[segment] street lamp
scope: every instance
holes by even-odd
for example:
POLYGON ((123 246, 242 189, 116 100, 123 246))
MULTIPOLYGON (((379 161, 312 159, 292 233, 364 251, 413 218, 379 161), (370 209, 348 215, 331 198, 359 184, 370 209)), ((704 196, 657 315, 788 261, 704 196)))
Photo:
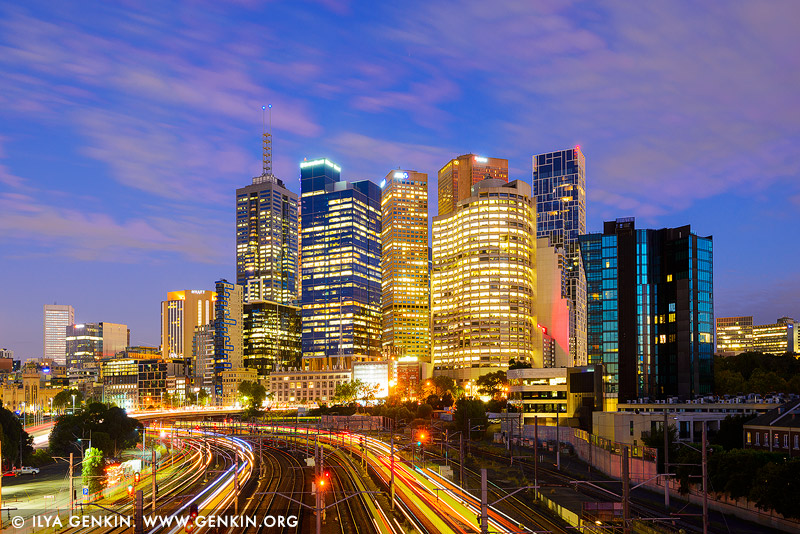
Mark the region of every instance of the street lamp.
POLYGON ((75 403, 76 395, 74 394, 71 395, 72 399, 72 413, 74 416, 75 410, 75 403))

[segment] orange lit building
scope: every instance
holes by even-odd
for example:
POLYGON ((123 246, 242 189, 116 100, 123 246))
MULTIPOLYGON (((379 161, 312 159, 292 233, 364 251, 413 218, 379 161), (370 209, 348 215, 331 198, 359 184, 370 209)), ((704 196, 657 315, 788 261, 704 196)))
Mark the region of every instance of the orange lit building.
POLYGON ((508 183, 508 159, 483 157, 473 154, 465 154, 449 161, 438 173, 438 215, 441 216, 449 214, 456 210, 457 203, 470 197, 472 186, 487 178, 498 179, 508 183))

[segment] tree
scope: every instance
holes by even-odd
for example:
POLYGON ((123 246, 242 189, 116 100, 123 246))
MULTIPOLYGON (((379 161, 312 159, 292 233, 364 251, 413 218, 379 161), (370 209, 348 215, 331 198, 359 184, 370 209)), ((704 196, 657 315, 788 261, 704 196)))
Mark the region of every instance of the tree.
POLYGON ((333 397, 333 401, 338 404, 346 404, 348 405, 354 403, 359 398, 361 390, 364 386, 363 380, 358 379, 338 384, 335 389, 333 397))
POLYGON ((726 370, 724 369, 715 372, 714 383, 716 395, 735 395, 745 392, 746 388, 746 382, 739 371, 726 370))
POLYGON ((440 397, 449 391, 452 395, 456 388, 455 381, 450 377, 442 375, 438 375, 430 379, 425 382, 426 390, 431 394, 435 394, 440 397))
POLYGON ((358 392, 358 399, 364 401, 365 404, 375 400, 377 394, 380 388, 379 384, 368 384, 363 382, 358 392))
POLYGON ((481 425, 485 426, 487 422, 487 418, 484 403, 478 399, 473 399, 461 398, 455 403, 454 421, 457 427, 466 433, 470 431, 469 426, 481 425))
POLYGON ((249 403, 249 406, 252 411, 257 411, 261 408, 266 397, 266 391, 265 387, 256 381, 243 381, 238 385, 238 390, 240 397, 245 403, 249 403))
POLYGON ((747 390, 755 393, 766 394, 776 392, 783 392, 787 391, 787 385, 786 380, 773 371, 768 371, 762 368, 759 368, 754 370, 747 382, 747 390))
POLYGON ((532 368, 532 364, 529 362, 518 361, 513 358, 509 359, 509 365, 508 370, 521 369, 528 369, 532 368))
POLYGON ((2 459, 7 461, 7 468, 15 464, 21 465, 25 462, 20 462, 20 452, 22 452, 22 460, 27 460, 33 452, 32 439, 24 430, 20 421, 14 413, 4 408, 0 407, 0 426, 3 430, 0 433, 0 439, 2 442, 2 459))
POLYGON ((796 505, 800 497, 800 460, 794 459, 780 463, 768 463, 758 471, 751 490, 750 499, 756 503, 758 507, 767 510, 772 509, 788 518, 800 518, 800 508, 796 505))
POLYGON ((442 409, 442 402, 439 396, 435 394, 431 394, 425 399, 425 403, 431 406, 435 409, 442 409))
POLYGON ((89 492, 93 493, 102 489, 104 478, 104 461, 102 452, 98 448, 90 447, 85 452, 82 467, 82 472, 83 484, 89 488, 89 492))
POLYGON ((508 383, 507 376, 505 371, 497 371, 480 376, 476 381, 476 385, 478 386, 478 392, 484 395, 487 395, 493 398, 499 398, 504 390, 508 383))
MULTIPOLYGON (((51 454, 62 456, 67 455, 71 452, 80 452, 81 448, 78 444, 78 439, 83 438, 87 439, 95 433, 100 433, 109 435, 103 446, 110 449, 113 442, 113 450, 107 450, 105 454, 117 456, 119 450, 135 446, 138 439, 138 430, 143 427, 138 420, 129 417, 123 409, 115 406, 110 407, 101 403, 91 403, 83 410, 75 414, 66 414, 59 416, 50 434, 49 445, 51 454)), ((103 442, 103 436, 99 439, 103 442)))
POLYGON ((56 394, 53 398, 53 402, 52 404, 54 409, 62 409, 67 408, 71 409, 73 401, 71 396, 75 395, 75 406, 77 410, 83 401, 83 395, 78 389, 65 389, 56 394))
POLYGON ((433 408, 430 404, 422 404, 418 406, 417 413, 417 418, 424 419, 430 419, 433 413, 433 408))
MULTIPOLYGON (((642 434, 642 440, 645 446, 657 449, 657 467, 658 473, 666 473, 664 466, 664 441, 663 424, 646 435, 642 434)), ((668 436, 668 444, 669 456, 671 463, 677 456, 678 452, 677 437, 677 428, 673 425, 669 425, 668 436)))
POLYGON ((209 396, 207 391, 203 388, 199 388, 198 392, 193 391, 188 394, 188 399, 191 404, 205 406, 207 403, 209 396))
POLYGON ((744 447, 743 438, 744 430, 743 428, 745 423, 752 418, 752 416, 742 415, 728 416, 721 421, 719 430, 711 441, 713 443, 722 446, 725 450, 740 449, 744 447))

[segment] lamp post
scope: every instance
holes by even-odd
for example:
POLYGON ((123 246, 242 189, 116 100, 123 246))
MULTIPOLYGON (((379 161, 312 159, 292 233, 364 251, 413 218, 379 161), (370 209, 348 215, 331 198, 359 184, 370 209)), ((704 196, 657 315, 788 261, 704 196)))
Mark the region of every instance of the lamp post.
POLYGON ((76 395, 74 394, 71 395, 72 399, 72 413, 74 416, 75 412, 75 403, 76 395))

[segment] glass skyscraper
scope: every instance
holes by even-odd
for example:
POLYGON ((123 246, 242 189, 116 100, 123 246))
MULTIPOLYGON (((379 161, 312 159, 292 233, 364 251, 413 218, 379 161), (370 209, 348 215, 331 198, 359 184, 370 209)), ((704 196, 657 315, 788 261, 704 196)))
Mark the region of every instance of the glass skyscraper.
POLYGON ((428 179, 427 174, 414 171, 395 170, 390 172, 382 183, 382 241, 382 257, 381 261, 382 281, 382 306, 383 334, 382 341, 384 353, 397 361, 409 361, 430 362, 429 270, 428 265, 428 179))
POLYGON ((381 358, 381 242, 381 191, 378 185, 368 180, 350 183, 341 180, 339 166, 327 159, 301 162, 302 334, 303 366, 313 370, 328 368, 350 368, 353 362, 376 360, 381 358))
POLYGON ((603 364, 607 409, 615 410, 615 402, 627 402, 639 398, 661 399, 673 396, 685 399, 712 393, 713 375, 713 305, 712 238, 694 235, 689 226, 656 230, 636 230, 634 219, 620 219, 604 223, 604 233, 580 236, 580 248, 587 281, 588 301, 588 356, 590 364, 603 364))
POLYGON ((548 238, 550 246, 560 251, 564 256, 562 275, 562 296, 570 302, 570 323, 569 327, 570 353, 574 365, 578 366, 587 364, 586 329, 586 282, 577 237, 586 233, 586 202, 585 159, 579 147, 533 156, 532 186, 536 204, 537 222, 537 238, 548 238))
POLYGON ((73 307, 69 305, 44 305, 43 337, 44 359, 52 359, 56 364, 66 365, 66 331, 67 327, 73 324, 75 315, 73 307))

